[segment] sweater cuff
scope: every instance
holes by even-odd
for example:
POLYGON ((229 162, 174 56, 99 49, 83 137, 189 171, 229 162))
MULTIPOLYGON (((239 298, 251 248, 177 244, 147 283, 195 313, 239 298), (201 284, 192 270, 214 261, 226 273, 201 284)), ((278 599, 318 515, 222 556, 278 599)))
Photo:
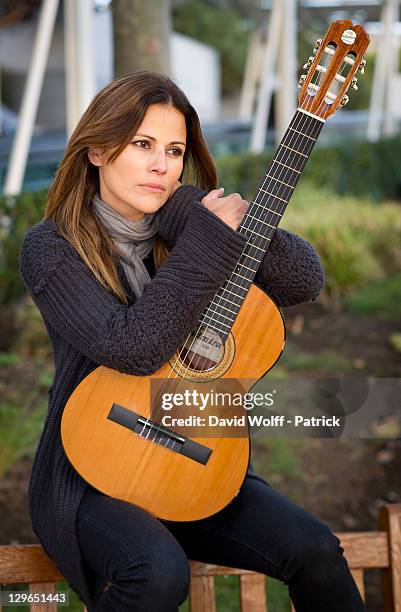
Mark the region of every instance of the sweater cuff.
POLYGON ((209 192, 192 185, 183 185, 178 188, 167 202, 163 206, 160 211, 158 227, 158 233, 166 242, 170 250, 174 245, 178 237, 183 231, 187 220, 195 200, 200 200, 209 192))
POLYGON ((184 250, 187 257, 199 265, 213 280, 217 280, 221 283, 225 282, 237 264, 246 245, 247 241, 246 237, 233 229, 207 208, 200 202, 195 200, 192 205, 190 214, 184 230, 176 243, 184 250))

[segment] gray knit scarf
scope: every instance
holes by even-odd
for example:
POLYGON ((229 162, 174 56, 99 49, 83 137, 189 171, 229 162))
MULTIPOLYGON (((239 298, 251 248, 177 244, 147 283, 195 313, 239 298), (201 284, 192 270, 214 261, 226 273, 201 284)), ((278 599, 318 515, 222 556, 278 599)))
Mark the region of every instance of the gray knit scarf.
POLYGON ((150 282, 151 278, 145 265, 142 260, 148 255, 153 248, 157 231, 158 221, 157 213, 145 213, 144 217, 139 221, 132 221, 123 216, 101 200, 99 194, 95 194, 92 202, 94 210, 104 226, 112 238, 120 253, 120 260, 129 283, 136 296, 140 296, 146 284, 150 282))

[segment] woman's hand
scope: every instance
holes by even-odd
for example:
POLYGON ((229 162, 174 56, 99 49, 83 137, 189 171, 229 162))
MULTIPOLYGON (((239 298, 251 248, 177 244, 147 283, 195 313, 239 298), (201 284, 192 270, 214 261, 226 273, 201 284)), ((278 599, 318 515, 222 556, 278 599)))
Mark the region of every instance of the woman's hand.
POLYGON ((237 230, 248 208, 249 204, 245 199, 244 201, 239 193, 234 193, 223 198, 224 187, 221 188, 212 190, 201 200, 202 204, 233 229, 237 230))

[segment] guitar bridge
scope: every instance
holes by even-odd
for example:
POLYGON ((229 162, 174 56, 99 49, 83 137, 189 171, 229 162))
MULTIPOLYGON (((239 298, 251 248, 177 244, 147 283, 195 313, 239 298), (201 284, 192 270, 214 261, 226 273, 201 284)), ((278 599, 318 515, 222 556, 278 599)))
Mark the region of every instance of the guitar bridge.
POLYGON ((144 438, 150 441, 163 446, 167 449, 185 456, 201 464, 206 465, 212 452, 212 449, 191 439, 176 433, 171 429, 161 425, 118 404, 114 403, 107 417, 110 420, 130 430, 144 438))

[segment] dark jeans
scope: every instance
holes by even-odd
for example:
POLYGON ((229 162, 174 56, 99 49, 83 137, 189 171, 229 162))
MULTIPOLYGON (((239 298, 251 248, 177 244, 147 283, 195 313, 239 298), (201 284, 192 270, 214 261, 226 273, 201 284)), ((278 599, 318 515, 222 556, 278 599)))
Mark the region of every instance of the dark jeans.
POLYGON ((262 479, 248 474, 238 494, 225 508, 209 518, 185 523, 159 520, 137 506, 102 494, 89 485, 79 508, 77 522, 78 540, 84 561, 95 574, 103 576, 106 584, 110 582, 109 588, 102 593, 93 612, 176 612, 179 606, 187 598, 190 576, 188 559, 258 571, 288 584, 290 595, 298 612, 362 612, 366 610, 350 572, 338 539, 325 524, 278 492, 262 479))

